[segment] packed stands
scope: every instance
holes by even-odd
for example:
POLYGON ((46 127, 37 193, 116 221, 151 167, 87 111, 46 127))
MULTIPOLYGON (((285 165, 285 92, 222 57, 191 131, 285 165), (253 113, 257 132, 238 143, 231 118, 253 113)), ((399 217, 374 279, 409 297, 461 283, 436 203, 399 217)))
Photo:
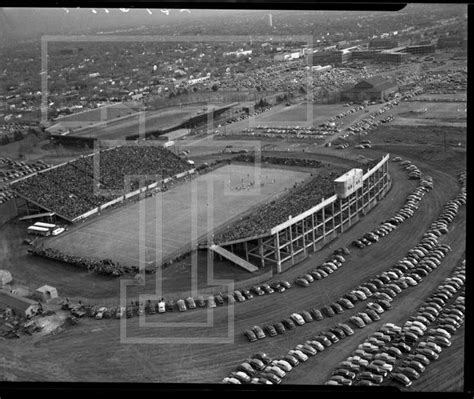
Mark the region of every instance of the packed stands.
MULTIPOLYGON (((127 176, 145 176, 145 181, 140 183, 142 186, 190 170, 191 166, 176 155, 162 147, 134 145, 117 147, 99 152, 93 156, 83 157, 55 168, 47 170, 12 184, 11 188, 20 195, 45 208, 67 218, 73 219, 93 209, 106 203, 112 199, 125 193, 125 182, 127 176), (117 195, 116 190, 121 190, 121 194, 117 195), (97 167, 94 171, 94 162, 97 167)), ((139 185, 138 181, 131 179, 128 191, 136 190, 139 185)))
MULTIPOLYGON (((268 163, 289 166, 307 167, 312 168, 320 168, 323 162, 315 160, 308 159, 288 158, 265 156, 261 156, 260 162, 264 163, 268 163)), ((255 155, 251 154, 243 154, 238 156, 233 159, 235 161, 248 162, 255 163, 255 155)))
POLYGON ((304 185, 297 187, 284 196, 256 208, 254 212, 237 222, 227 230, 215 236, 214 239, 215 243, 234 241, 242 238, 255 236, 266 233, 272 228, 288 220, 289 216, 296 216, 318 204, 321 200, 334 194, 334 181, 339 175, 333 172, 325 176, 317 176, 304 185))

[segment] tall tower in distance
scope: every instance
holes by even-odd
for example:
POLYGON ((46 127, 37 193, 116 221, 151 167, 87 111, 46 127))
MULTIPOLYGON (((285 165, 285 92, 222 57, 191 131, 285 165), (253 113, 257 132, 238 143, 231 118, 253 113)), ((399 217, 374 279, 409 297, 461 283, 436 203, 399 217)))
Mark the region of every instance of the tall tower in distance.
POLYGON ((268 22, 270 27, 273 27, 272 16, 272 15, 270 12, 268 15, 268 22))

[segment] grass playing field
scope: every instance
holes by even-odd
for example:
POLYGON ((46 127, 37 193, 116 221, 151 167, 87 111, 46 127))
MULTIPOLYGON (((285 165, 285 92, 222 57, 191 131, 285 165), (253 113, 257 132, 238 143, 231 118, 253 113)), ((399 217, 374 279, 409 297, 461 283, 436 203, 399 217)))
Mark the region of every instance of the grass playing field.
POLYGON ((119 208, 79 226, 73 228, 65 234, 45 241, 45 246, 59 249, 66 253, 89 257, 107 258, 128 265, 139 265, 139 261, 145 262, 145 266, 152 266, 189 249, 200 237, 232 220, 250 208, 279 194, 308 177, 308 173, 290 170, 271 168, 259 168, 249 165, 226 165, 214 171, 200 176, 188 183, 179 185, 163 193, 119 208), (256 183, 249 189, 237 189, 242 183, 248 186, 251 181, 256 183))

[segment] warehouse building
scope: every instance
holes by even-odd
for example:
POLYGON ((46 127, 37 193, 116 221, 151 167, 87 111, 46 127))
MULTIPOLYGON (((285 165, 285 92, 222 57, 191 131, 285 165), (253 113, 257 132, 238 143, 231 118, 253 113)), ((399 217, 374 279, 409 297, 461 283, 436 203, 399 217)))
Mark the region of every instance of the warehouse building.
POLYGON ((435 52, 435 45, 433 44, 426 44, 424 45, 419 45, 407 46, 405 51, 411 54, 416 55, 421 55, 433 53, 435 52))
POLYGON ((400 64, 407 61, 409 56, 409 54, 403 52, 388 50, 387 50, 379 52, 376 56, 375 60, 381 63, 400 64))
POLYGON ((368 100, 369 101, 374 101, 385 100, 392 94, 398 91, 398 85, 395 83, 381 76, 376 76, 361 81, 352 87, 341 92, 341 101, 353 101, 360 102, 368 100))

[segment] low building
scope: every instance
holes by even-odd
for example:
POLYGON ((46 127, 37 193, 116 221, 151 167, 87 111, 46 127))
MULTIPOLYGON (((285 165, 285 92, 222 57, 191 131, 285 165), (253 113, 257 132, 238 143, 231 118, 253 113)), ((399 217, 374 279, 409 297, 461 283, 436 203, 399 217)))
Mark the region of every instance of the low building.
POLYGON ((56 288, 48 285, 44 285, 36 290, 34 294, 35 298, 37 298, 42 301, 47 302, 50 300, 58 297, 58 293, 56 288))
POLYGON ((38 312, 39 306, 38 302, 32 300, 28 298, 23 297, 10 293, 9 290, 3 290, 3 288, 0 292, 0 307, 5 308, 10 308, 17 316, 30 317, 34 315, 38 312))
POLYGON ((414 55, 418 55, 434 53, 435 51, 435 45, 433 44, 425 44, 423 45, 417 45, 407 46, 405 51, 409 53, 414 55))
POLYGON ((398 87, 397 83, 391 81, 381 76, 376 76, 371 78, 365 79, 359 82, 355 85, 345 90, 341 91, 341 101, 354 101, 358 102, 367 101, 384 101, 392 94, 396 93, 398 91, 398 87))
POLYGON ((377 54, 376 55, 375 59, 376 61, 381 63, 400 64, 407 61, 409 57, 409 54, 403 52, 393 51, 388 50, 386 51, 382 51, 377 54))

